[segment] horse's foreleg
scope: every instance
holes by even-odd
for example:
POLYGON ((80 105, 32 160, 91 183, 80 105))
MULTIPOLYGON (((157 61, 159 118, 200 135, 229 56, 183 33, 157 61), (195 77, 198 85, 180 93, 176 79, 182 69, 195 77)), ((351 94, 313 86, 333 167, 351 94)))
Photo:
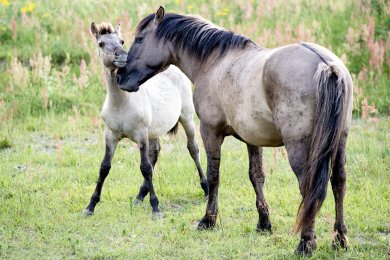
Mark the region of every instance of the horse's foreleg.
MULTIPOLYGON (((158 159, 159 153, 161 149, 158 137, 157 139, 153 139, 149 140, 149 152, 148 157, 149 155, 149 160, 153 167, 154 168, 156 163, 158 159)), ((135 204, 137 205, 142 202, 145 196, 149 193, 148 183, 145 178, 140 188, 139 192, 136 198, 135 204)))
POLYGON ((148 189, 150 193, 150 203, 152 207, 153 214, 159 215, 160 211, 158 207, 159 206, 159 202, 157 197, 155 193, 152 179, 153 167, 149 160, 148 156, 149 150, 149 141, 146 139, 138 143, 139 149, 140 149, 141 161, 140 169, 147 184, 148 189))
POLYGON ((198 226, 198 229, 204 229, 211 228, 215 226, 217 217, 218 209, 218 196, 219 178, 219 174, 221 151, 221 146, 223 142, 224 137, 219 129, 214 128, 204 124, 203 125, 201 121, 200 129, 206 152, 207 156, 207 176, 209 195, 208 199, 208 203, 205 216, 203 217, 198 226))
MULTIPOLYGON (((286 148, 288 153, 288 157, 291 167, 295 174, 298 180, 301 194, 303 195, 303 183, 305 167, 310 145, 310 140, 307 138, 301 140, 286 142, 285 143, 286 148)), ((301 237, 300 242, 296 250, 296 253, 302 255, 310 255, 317 247, 316 243, 315 224, 315 217, 312 220, 304 224, 301 231, 301 237)))
POLYGON ((99 172, 99 177, 96 185, 95 190, 90 200, 90 202, 86 209, 84 210, 84 214, 88 216, 93 214, 96 204, 100 201, 100 197, 103 185, 105 179, 109 173, 111 167, 111 163, 117 144, 119 140, 112 132, 111 130, 107 129, 105 131, 105 139, 106 145, 105 154, 103 160, 102 160, 99 172))
POLYGON ((335 161, 333 164, 333 172, 331 178, 331 183, 335 201, 335 207, 336 215, 334 227, 334 236, 333 247, 336 248, 338 247, 347 248, 348 244, 348 241, 346 236, 347 230, 346 226, 344 222, 343 201, 345 193, 346 185, 346 173, 344 167, 346 160, 346 151, 345 153, 346 145, 346 138, 341 140, 336 156, 335 161))
POLYGON ((192 115, 191 117, 185 118, 180 118, 179 120, 183 127, 185 131, 187 138, 187 147, 191 156, 194 161, 196 165, 200 180, 200 185, 204 192, 204 196, 207 197, 208 195, 208 186, 207 181, 203 173, 203 171, 200 162, 199 149, 197 144, 195 140, 195 125, 192 119, 192 115))
POLYGON ((257 231, 267 231, 271 232, 271 224, 269 218, 269 213, 268 206, 265 199, 263 191, 263 186, 265 181, 265 177, 262 165, 262 148, 250 145, 247 145, 248 152, 249 158, 249 177, 252 184, 254 188, 256 195, 256 206, 258 211, 259 217, 259 221, 257 225, 257 231))

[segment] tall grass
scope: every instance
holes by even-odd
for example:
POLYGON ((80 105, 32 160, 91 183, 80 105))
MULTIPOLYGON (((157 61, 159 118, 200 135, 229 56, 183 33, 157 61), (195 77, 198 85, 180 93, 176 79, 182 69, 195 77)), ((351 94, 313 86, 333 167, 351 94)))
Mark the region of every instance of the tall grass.
MULTIPOLYGON (((76 109, 84 114, 97 113, 104 96, 104 81, 97 57, 95 44, 88 33, 90 22, 108 21, 114 23, 121 22, 127 47, 131 44, 134 28, 141 18, 157 9, 161 2, 156 0, 138 1, 80 1, 75 6, 73 1, 25 0, 16 1, 0 0, 0 113, 1 125, 16 119, 51 113, 57 114, 70 113, 76 109)), ((205 0, 168 0, 163 3, 167 11, 188 14, 199 14, 217 24, 249 37, 264 47, 272 47, 302 41, 316 42, 332 50, 344 60, 353 75, 355 86, 355 115, 361 115, 365 104, 376 107, 378 112, 386 114, 390 112, 390 80, 389 76, 390 58, 390 4, 385 0, 331 1, 319 0, 259 1, 221 0, 217 1, 205 0)))

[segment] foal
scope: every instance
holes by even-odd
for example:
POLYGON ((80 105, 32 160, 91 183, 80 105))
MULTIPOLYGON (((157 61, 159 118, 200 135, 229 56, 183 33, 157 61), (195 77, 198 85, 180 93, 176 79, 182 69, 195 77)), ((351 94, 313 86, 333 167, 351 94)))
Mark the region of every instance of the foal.
POLYGON ((150 192, 150 202, 154 214, 159 214, 160 211, 158 207, 159 202, 154 190, 152 179, 153 169, 157 161, 160 149, 159 136, 168 133, 173 133, 177 130, 178 122, 183 126, 188 140, 187 147, 196 165, 204 194, 208 196, 208 186, 200 165, 199 150, 194 138, 195 132, 195 125, 193 121, 194 107, 192 99, 191 81, 176 67, 172 66, 164 72, 146 82, 142 88, 136 93, 129 93, 118 89, 116 77, 117 68, 125 65, 127 55, 122 46, 124 42, 121 38, 119 24, 115 31, 110 23, 97 26, 92 22, 91 33, 97 40, 99 57, 104 67, 104 71, 107 84, 107 95, 101 113, 102 118, 106 125, 105 134, 106 150, 100 169, 97 184, 88 206, 83 212, 87 215, 93 214, 95 206, 100 200, 101 191, 105 179, 109 173, 111 167, 111 163, 117 144, 122 138, 126 137, 137 143, 140 150, 141 160, 140 167, 144 180, 136 199, 136 204, 142 202, 145 196, 150 192))

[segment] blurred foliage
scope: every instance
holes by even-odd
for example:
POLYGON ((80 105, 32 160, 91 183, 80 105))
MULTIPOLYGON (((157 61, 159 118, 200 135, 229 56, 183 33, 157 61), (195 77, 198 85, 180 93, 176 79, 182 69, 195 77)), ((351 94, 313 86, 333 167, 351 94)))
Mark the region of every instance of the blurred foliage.
POLYGON ((134 29, 140 19, 157 9, 162 3, 168 12, 200 15, 218 25, 225 27, 250 38, 260 45, 270 48, 286 44, 302 41, 316 42, 330 49, 344 61, 351 72, 355 82, 355 99, 354 114, 360 116, 362 103, 364 99, 381 113, 388 114, 390 109, 389 67, 390 61, 390 6, 387 0, 349 0, 343 1, 307 0, 271 1, 249 0, 221 0, 217 1, 205 0, 168 0, 163 3, 155 0, 139 1, 129 1, 121 0, 113 1, 103 0, 98 2, 90 0, 76 2, 71 0, 57 1, 42 0, 38 1, 24 0, 14 1, 0 0, 0 117, 2 122, 27 116, 36 116, 48 113, 70 113, 76 108, 82 113, 97 113, 104 98, 104 80, 102 68, 97 58, 95 42, 89 35, 90 22, 102 22, 121 23, 126 46, 130 46, 133 36, 134 29), (49 67, 43 76, 34 66, 49 67), (36 65, 46 59, 46 64, 36 65), (82 64, 87 65, 82 74, 82 64))

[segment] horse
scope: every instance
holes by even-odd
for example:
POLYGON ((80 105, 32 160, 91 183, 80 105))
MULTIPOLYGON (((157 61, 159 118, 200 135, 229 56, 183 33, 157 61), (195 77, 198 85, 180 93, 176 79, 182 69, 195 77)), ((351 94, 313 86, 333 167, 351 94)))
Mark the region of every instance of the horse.
POLYGON ((200 183, 206 197, 208 193, 207 181, 201 168, 198 145, 195 140, 195 124, 193 120, 194 108, 192 97, 192 85, 188 78, 175 66, 171 66, 164 72, 154 77, 144 84, 138 93, 130 93, 120 90, 117 84, 116 76, 118 68, 124 66, 127 58, 127 53, 123 48, 124 42, 121 37, 119 25, 115 31, 111 24, 103 23, 97 26, 92 22, 91 32, 97 42, 99 58, 104 67, 104 73, 107 85, 107 93, 101 113, 102 118, 105 124, 105 154, 100 167, 99 176, 95 190, 86 209, 83 213, 88 216, 93 214, 96 204, 99 202, 103 184, 110 170, 112 161, 118 142, 124 138, 128 138, 137 144, 140 151, 141 159, 140 169, 144 178, 144 181, 135 200, 135 204, 142 202, 145 196, 150 192, 150 202, 154 215, 161 216, 158 198, 153 187, 152 174, 161 149, 159 137, 166 133, 175 134, 179 123, 183 126, 187 139, 187 147, 199 173, 200 183))
POLYGON ((140 85, 151 77, 163 71, 172 63, 180 68, 195 85, 194 100, 196 112, 200 119, 200 130, 207 156, 207 177, 209 188, 209 196, 206 211, 197 228, 201 230, 215 227, 218 210, 219 173, 221 156, 221 146, 226 136, 233 136, 246 144, 249 157, 249 177, 256 194, 256 205, 259 217, 257 227, 258 231, 271 231, 272 227, 269 218, 269 209, 264 196, 263 188, 265 177, 262 165, 262 147, 272 147, 285 146, 291 167, 297 178, 302 199, 298 212, 295 228, 297 232, 301 231, 301 238, 295 253, 308 256, 316 249, 315 218, 325 198, 329 178, 331 183, 335 200, 335 236, 332 243, 336 247, 347 247, 347 229, 344 221, 343 200, 345 193, 346 172, 344 167, 346 159, 346 142, 351 123, 352 113, 352 79, 346 67, 338 57, 326 48, 313 43, 298 43, 271 49, 262 47, 245 37, 216 26, 200 17, 188 16, 171 13, 165 14, 164 8, 160 7, 157 12, 147 16, 137 25, 135 39, 129 50, 126 65, 118 70, 118 83, 120 88, 129 92, 137 91, 140 85))

